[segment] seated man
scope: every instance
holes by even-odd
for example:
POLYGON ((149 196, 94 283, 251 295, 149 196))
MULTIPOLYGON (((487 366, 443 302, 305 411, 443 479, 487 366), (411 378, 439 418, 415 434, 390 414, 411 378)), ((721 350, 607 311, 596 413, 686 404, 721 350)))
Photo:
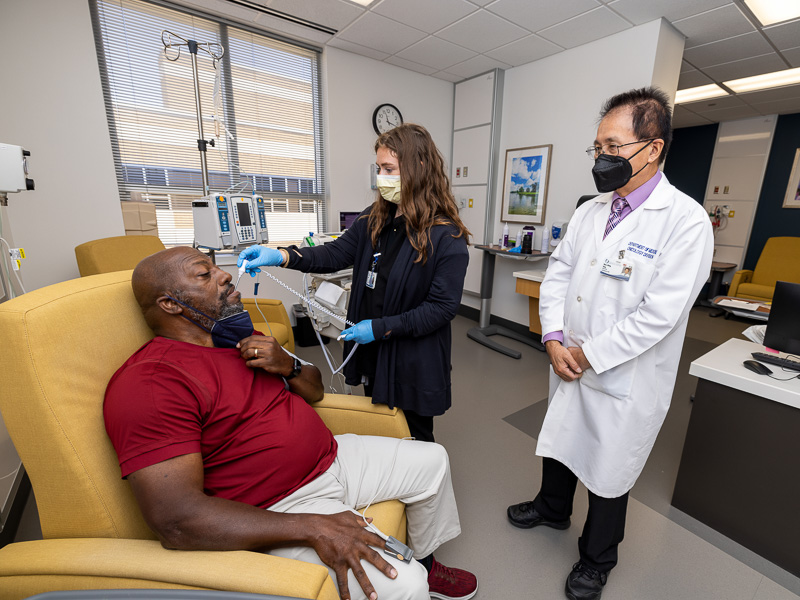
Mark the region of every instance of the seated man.
POLYGON ((461 533, 445 450, 437 444, 377 437, 348 435, 334 437, 309 404, 324 397, 320 371, 289 356, 274 338, 256 335, 228 274, 215 266, 207 256, 192 248, 176 247, 148 256, 133 270, 132 287, 146 320, 157 336, 137 351, 113 376, 107 388, 104 410, 106 428, 147 523, 167 548, 214 550, 258 550, 327 566, 343 598, 472 598, 478 582, 472 573, 440 565, 431 554, 438 546, 461 533), (355 510, 390 498, 406 503, 409 544, 419 561, 404 562, 378 551, 387 544, 355 510))

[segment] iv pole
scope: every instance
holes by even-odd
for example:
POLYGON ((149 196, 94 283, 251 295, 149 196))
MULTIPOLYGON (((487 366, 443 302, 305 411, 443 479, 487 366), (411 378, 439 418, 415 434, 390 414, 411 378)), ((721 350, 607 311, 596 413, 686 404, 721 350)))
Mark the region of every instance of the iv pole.
POLYGON ((179 60, 181 53, 181 46, 187 46, 191 57, 196 110, 198 133, 198 149, 200 153, 201 169, 204 196, 209 195, 209 180, 206 151, 209 144, 214 147, 215 143, 213 139, 209 140, 204 139, 201 104, 197 63, 197 50, 202 50, 212 57, 215 64, 224 56, 224 49, 220 44, 211 42, 199 43, 194 40, 188 40, 164 29, 161 35, 165 57, 172 62, 179 60), (178 55, 174 58, 169 58, 168 49, 173 47, 178 47, 178 55), (172 37, 177 38, 181 42, 173 42, 172 37))

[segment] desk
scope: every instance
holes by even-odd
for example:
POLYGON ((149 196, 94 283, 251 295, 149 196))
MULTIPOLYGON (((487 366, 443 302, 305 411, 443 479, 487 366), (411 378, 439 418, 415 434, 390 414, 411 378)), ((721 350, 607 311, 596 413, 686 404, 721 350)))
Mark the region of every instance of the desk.
MULTIPOLYGON (((800 512, 797 505, 800 492, 800 378, 782 382, 748 371, 742 364, 755 351, 765 351, 763 346, 745 340, 731 339, 692 363, 689 372, 699 379, 672 500, 672 505, 796 575, 800 577, 800 554, 797 550, 800 537, 800 512)), ((773 367, 774 376, 786 378, 791 375, 773 367)))
POLYGON ((718 313, 710 313, 709 316, 716 317, 725 314, 726 320, 732 314, 741 317, 761 321, 768 321, 770 312, 770 305, 764 302, 754 300, 724 296, 718 296, 713 299, 711 305, 720 309, 718 313), (727 307, 724 301, 729 301, 727 307))
POLYGON ((481 300, 479 323, 478 327, 471 328, 467 333, 469 338, 491 349, 516 359, 521 358, 521 353, 490 339, 491 336, 498 335, 519 341, 542 351, 544 347, 540 342, 501 326, 497 325, 490 325, 491 309, 491 303, 495 262, 495 257, 499 256, 515 260, 540 260, 551 255, 534 250, 531 255, 511 254, 500 246, 486 245, 476 245, 475 247, 483 251, 481 270, 480 296, 481 300))
POLYGON ((516 292, 525 295, 529 297, 529 330, 534 333, 541 335, 542 331, 539 315, 539 295, 540 287, 545 275, 545 270, 514 271, 513 276, 516 280, 516 292))

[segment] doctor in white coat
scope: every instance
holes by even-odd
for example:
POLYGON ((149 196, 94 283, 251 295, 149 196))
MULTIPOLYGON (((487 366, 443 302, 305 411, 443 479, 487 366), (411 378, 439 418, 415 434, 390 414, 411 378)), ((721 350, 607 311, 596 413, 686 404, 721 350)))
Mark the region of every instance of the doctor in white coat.
POLYGON ((672 186, 658 168, 664 159, 671 139, 671 113, 666 95, 658 89, 644 88, 617 95, 604 104, 595 144, 586 151, 595 162, 592 172, 601 195, 577 208, 564 238, 551 257, 540 292, 540 315, 545 345, 552 365, 548 408, 535 452, 544 458, 541 490, 534 500, 508 507, 507 515, 512 524, 525 528, 543 525, 559 529, 568 528, 577 478, 589 489, 589 512, 579 543, 579 559, 566 580, 566 596, 573 600, 597 600, 617 559, 617 548, 623 537, 628 494, 642 470, 669 408, 690 309, 710 272, 713 250, 711 223, 702 206, 672 186))

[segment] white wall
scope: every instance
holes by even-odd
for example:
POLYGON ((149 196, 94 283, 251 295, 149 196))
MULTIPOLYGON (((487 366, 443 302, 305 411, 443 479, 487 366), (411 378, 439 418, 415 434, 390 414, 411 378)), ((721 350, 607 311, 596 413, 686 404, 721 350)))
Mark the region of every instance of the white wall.
POLYGON ((74 254, 74 246, 92 239, 124 234, 110 142, 87 0, 38 0, 34 2, 15 2, 3 0, 0 36, 7 53, 3 63, 3 91, 0 95, 0 142, 23 146, 31 152, 30 166, 37 190, 10 195, 3 222, 4 234, 13 245, 25 247, 27 256, 20 273, 27 290, 74 278, 79 275, 74 254))
MULTIPOLYGON (((579 196, 596 192, 591 173, 592 163, 583 152, 595 138, 599 110, 606 99, 628 89, 657 84, 670 96, 675 97, 684 38, 665 21, 657 20, 591 43, 506 71, 503 98, 500 166, 497 170, 497 186, 494 239, 498 239, 502 231, 501 215, 505 149, 549 144, 553 144, 545 217, 548 228, 554 221, 570 219, 579 196)), ((543 267, 545 263, 498 259, 496 263, 491 314, 522 324, 528 325, 528 297, 515 293, 514 271, 543 267)), ((462 303, 479 309, 478 298, 464 295, 462 303)))

